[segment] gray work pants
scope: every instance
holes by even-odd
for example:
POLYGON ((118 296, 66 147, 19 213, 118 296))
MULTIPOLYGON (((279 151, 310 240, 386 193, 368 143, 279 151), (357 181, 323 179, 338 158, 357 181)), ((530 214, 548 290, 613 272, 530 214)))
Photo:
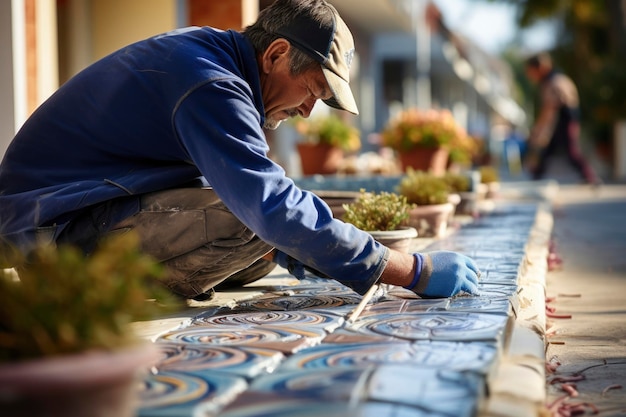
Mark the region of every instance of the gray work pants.
POLYGON ((142 250, 166 266, 168 274, 165 284, 175 293, 186 298, 192 298, 205 293, 221 284, 218 289, 240 286, 263 277, 273 270, 276 264, 260 259, 272 250, 271 246, 264 242, 234 216, 226 207, 211 188, 181 188, 149 193, 141 196, 139 212, 114 225, 102 235, 121 232, 132 229, 137 232, 141 240, 142 250))

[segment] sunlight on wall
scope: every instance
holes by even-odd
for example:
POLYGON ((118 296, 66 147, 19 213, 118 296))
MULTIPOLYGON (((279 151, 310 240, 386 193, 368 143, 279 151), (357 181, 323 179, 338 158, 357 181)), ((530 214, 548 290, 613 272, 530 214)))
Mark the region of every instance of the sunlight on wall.
POLYGON ((175 0, 135 0, 131 1, 119 0, 93 0, 91 6, 93 26, 92 30, 93 42, 93 59, 97 60, 122 47, 133 42, 177 28, 177 5, 175 0))

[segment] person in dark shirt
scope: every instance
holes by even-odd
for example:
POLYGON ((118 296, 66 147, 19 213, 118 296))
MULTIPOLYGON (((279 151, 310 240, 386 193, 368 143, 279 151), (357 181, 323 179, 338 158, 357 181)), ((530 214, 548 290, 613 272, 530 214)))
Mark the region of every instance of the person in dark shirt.
POLYGON ((538 84, 540 93, 541 107, 528 139, 529 151, 529 168, 533 179, 537 180, 544 177, 550 161, 560 153, 565 153, 570 163, 585 181, 591 184, 597 184, 599 180, 592 168, 581 152, 580 145, 580 121, 579 98, 577 89, 571 78, 554 70, 550 55, 546 53, 540 53, 527 59, 525 66, 527 76, 531 82, 538 84))

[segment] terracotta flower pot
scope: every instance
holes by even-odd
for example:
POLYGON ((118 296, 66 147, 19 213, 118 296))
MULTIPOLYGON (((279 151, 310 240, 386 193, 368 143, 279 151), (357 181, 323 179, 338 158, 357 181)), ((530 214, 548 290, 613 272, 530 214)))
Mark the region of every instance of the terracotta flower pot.
POLYGON ((368 231, 369 234, 382 244, 392 249, 404 252, 409 252, 412 239, 417 237, 418 233, 416 229, 412 227, 403 227, 395 230, 385 231, 368 231))
POLYGON ((344 154, 341 148, 325 144, 298 143, 297 148, 300 158, 302 175, 329 174, 336 174, 343 160, 344 154))
POLYGON ((421 171, 430 172, 436 175, 442 175, 446 173, 449 155, 449 151, 444 148, 416 148, 408 151, 403 151, 399 153, 399 158, 402 166, 402 170, 406 172, 407 168, 410 167, 416 170, 421 171))
POLYGON ((159 357, 157 347, 149 342, 135 347, 110 352, 106 351, 95 351, 26 361, 0 365, 0 408, 4 415, 15 417, 31 417, 35 416, 58 417, 133 417, 138 403, 138 376, 141 370, 146 369, 157 361, 159 357))
POLYGON ((416 206, 409 211, 409 225, 417 230, 419 237, 434 237, 439 238, 444 236, 446 232, 450 216, 454 209, 454 205, 450 203, 446 203, 442 204, 439 204, 416 206))

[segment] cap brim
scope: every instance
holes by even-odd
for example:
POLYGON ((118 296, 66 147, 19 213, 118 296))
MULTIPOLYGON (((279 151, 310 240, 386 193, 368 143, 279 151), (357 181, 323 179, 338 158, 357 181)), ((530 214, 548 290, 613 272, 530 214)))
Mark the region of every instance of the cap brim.
POLYGON ((334 97, 323 101, 328 105, 335 108, 347 111, 358 116, 359 112, 357 106, 348 82, 343 79, 329 69, 322 66, 322 69, 331 91, 334 97))

